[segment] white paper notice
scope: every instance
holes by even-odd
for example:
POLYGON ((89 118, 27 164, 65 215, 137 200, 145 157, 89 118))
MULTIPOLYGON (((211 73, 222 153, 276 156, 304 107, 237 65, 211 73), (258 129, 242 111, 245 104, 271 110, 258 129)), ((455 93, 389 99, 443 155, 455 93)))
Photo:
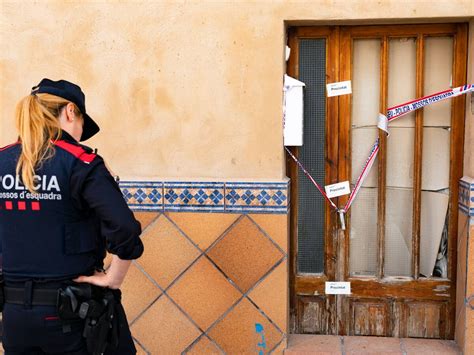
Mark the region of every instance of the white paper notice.
POLYGON ((330 97, 348 94, 352 94, 351 85, 351 81, 349 80, 350 81, 346 81, 340 82, 327 84, 327 96, 330 97))
POLYGON ((283 124, 284 142, 284 146, 303 146, 303 114, 304 110, 303 99, 303 88, 305 84, 285 74, 284 79, 284 120, 283 124))
POLYGON ((351 283, 349 282, 325 282, 325 294, 351 294, 351 283))
POLYGON ((350 190, 349 181, 346 181, 334 184, 325 186, 325 190, 328 197, 332 198, 344 195, 350 194, 350 190))

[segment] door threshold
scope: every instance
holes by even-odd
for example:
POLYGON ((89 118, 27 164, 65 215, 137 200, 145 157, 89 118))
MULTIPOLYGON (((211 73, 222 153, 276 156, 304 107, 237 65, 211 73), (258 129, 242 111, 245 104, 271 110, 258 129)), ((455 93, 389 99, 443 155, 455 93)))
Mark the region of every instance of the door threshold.
POLYGON ((455 341, 451 340, 428 339, 418 338, 399 338, 381 337, 359 336, 344 336, 322 335, 300 334, 289 334, 288 342, 288 346, 284 353, 285 355, 340 354, 441 354, 445 355, 454 354, 462 354, 455 341))

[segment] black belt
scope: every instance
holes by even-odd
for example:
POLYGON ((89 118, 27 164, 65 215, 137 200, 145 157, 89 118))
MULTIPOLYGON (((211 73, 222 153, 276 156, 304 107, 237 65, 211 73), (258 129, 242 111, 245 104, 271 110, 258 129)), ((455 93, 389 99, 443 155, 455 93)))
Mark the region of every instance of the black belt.
POLYGON ((16 304, 22 305, 25 304, 25 300, 28 299, 28 303, 34 306, 56 306, 57 301, 58 289, 48 289, 34 288, 30 291, 32 292, 31 297, 28 294, 28 288, 21 288, 9 287, 5 286, 4 289, 5 299, 5 303, 16 304))

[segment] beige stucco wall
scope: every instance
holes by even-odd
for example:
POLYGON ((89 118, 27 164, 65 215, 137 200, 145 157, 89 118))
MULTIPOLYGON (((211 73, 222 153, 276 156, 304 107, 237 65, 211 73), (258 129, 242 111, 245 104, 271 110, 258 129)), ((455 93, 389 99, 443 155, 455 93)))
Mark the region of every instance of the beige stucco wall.
MULTIPOLYGON (((43 77, 65 78, 80 84, 86 92, 88 111, 101 125, 103 132, 88 142, 106 157, 113 169, 125 179, 220 179, 279 180, 285 176, 281 132, 281 88, 284 65, 285 20, 340 21, 410 22, 458 20, 474 15, 473 0, 419 1, 263 1, 209 2, 160 1, 139 3, 110 1, 96 2, 31 1, 1 2, 0 47, 0 146, 15 140, 13 120, 14 105, 21 96, 28 94, 29 88, 43 77)), ((472 160, 467 160, 472 172, 472 160)))

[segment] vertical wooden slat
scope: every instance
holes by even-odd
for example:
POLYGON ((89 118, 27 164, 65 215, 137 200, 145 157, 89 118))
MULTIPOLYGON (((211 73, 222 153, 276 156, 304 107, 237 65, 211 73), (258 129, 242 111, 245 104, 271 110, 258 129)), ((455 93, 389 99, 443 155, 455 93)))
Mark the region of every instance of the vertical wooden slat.
MULTIPOLYGON (((339 181, 350 181, 351 177, 351 148, 350 143, 351 133, 351 103, 352 95, 343 95, 338 97, 339 105, 339 149, 338 156, 339 166, 338 171, 339 177, 339 181)), ((340 81, 352 80, 352 40, 349 29, 342 27, 340 33, 339 51, 340 81)), ((346 230, 344 234, 345 247, 344 272, 344 277, 346 280, 349 276, 350 244, 349 234, 350 228, 350 214, 346 215, 346 230)), ((338 202, 339 207, 344 206, 348 199, 348 195, 339 197, 338 202)))
MULTIPOLYGON (((458 193, 458 184, 463 172, 464 135, 465 109, 466 95, 462 95, 452 99, 451 123, 450 166, 450 200, 449 204, 448 247, 448 277, 454 284, 456 280, 457 260, 458 211, 457 205, 458 193)), ((464 85, 465 83, 467 71, 467 58, 468 28, 466 23, 457 25, 456 33, 454 38, 453 75, 453 87, 464 85)), ((454 300, 456 300, 456 288, 453 288, 452 302, 450 302, 449 308, 450 317, 446 331, 447 338, 453 338, 455 329, 451 324, 455 325, 455 320, 456 306, 454 300)))
MULTIPOLYGON (((325 143, 326 147, 325 154, 325 184, 328 185, 338 182, 338 135, 338 97, 328 97, 326 100, 326 126, 325 143)), ((324 202, 325 206, 325 273, 329 280, 334 280, 336 271, 336 258, 340 256, 334 243, 334 236, 337 235, 337 219, 332 209, 328 203, 324 202)), ((339 38, 339 27, 332 27, 326 39, 326 83, 330 83, 339 81, 339 60, 338 56, 339 38)))
MULTIPOLYGON (((296 333, 299 331, 297 317, 297 294, 296 290, 295 279, 297 272, 297 233, 298 199, 298 169, 296 165, 288 155, 286 155, 286 170, 291 182, 290 199, 290 231, 289 262, 290 304, 290 332, 296 333)), ((288 63, 287 71, 290 76, 294 77, 298 77, 298 61, 299 43, 293 27, 288 30, 289 38, 288 42, 291 49, 291 54, 288 63)), ((296 156, 298 153, 296 148, 292 147, 291 150, 296 156)))
MULTIPOLYGON (((463 172, 464 134, 465 109, 466 95, 462 95, 452 99, 451 122, 450 168, 450 205, 449 222, 448 261, 448 278, 455 281, 456 275, 456 264, 457 233, 458 225, 457 221, 458 213, 457 203, 458 195, 458 184, 463 172)), ((454 38, 453 75, 453 87, 460 86, 466 84, 467 58, 467 50, 468 28, 466 23, 457 25, 457 32, 454 38)))
MULTIPOLYGON (((386 209, 386 182, 387 148, 387 138, 385 132, 379 129, 380 147, 378 158, 378 210, 377 233, 378 263, 377 278, 384 278, 385 241, 385 231, 386 209)), ((380 58, 381 62, 380 73, 380 103, 379 101, 380 112, 385 113, 387 108, 388 75, 388 40, 387 36, 383 36, 381 40, 381 45, 380 58)))
MULTIPOLYGON (((351 103, 351 99, 352 95, 343 95, 338 97, 339 107, 339 154, 338 158, 339 164, 338 170, 339 174, 339 181, 350 181, 351 151, 350 147, 351 103)), ((346 26, 340 29, 339 52, 339 62, 340 72, 339 81, 352 80, 352 40, 349 29, 346 26)), ((342 278, 346 281, 349 277, 350 244, 349 233, 350 227, 349 216, 346 216, 346 231, 338 230, 338 251, 341 255, 338 259, 338 264, 342 262, 342 265, 338 265, 338 269, 342 271, 342 278)), ((354 317, 348 317, 350 297, 342 295, 337 295, 337 321, 339 335, 348 335, 351 328, 351 321, 354 317)), ((348 195, 339 197, 338 202, 338 206, 344 206, 347 200, 348 195)))
MULTIPOLYGON (((326 116, 326 154, 325 158, 326 184, 331 184, 338 181, 338 152, 339 148, 338 141, 339 134, 338 123, 338 97, 326 98, 327 107, 326 116)), ((337 236, 337 217, 327 202, 325 204, 325 263, 326 267, 325 272, 329 280, 337 279, 337 269, 341 269, 340 259, 345 257, 345 253, 338 247, 338 243, 333 236, 337 236)), ((330 28, 329 34, 326 38, 327 57, 326 58, 326 83, 336 82, 339 81, 339 59, 338 55, 339 47, 339 26, 330 28)), ((329 307, 328 310, 330 323, 329 328, 332 327, 332 335, 338 332, 338 324, 340 323, 337 296, 331 296, 334 298, 328 297, 328 302, 336 303, 336 307, 329 307)))
MULTIPOLYGON (((414 152, 413 205, 412 228, 412 276, 417 280, 419 276, 420 252, 420 239, 421 217, 421 193, 422 171, 423 128, 423 109, 415 110, 415 133, 414 152)), ((417 38, 416 55, 416 97, 422 97, 424 93, 424 36, 420 33, 417 38)))

